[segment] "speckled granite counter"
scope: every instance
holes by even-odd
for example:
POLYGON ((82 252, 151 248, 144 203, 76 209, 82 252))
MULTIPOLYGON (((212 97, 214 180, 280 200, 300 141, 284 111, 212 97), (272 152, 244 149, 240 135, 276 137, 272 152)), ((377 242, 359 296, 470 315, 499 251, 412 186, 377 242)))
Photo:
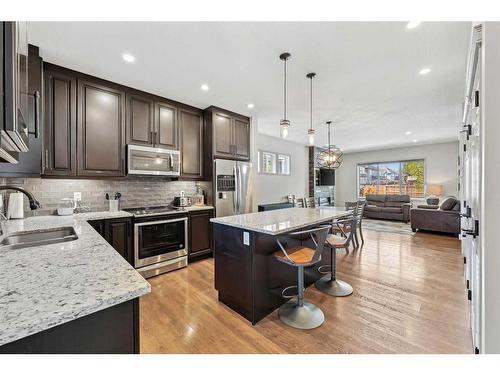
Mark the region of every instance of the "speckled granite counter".
POLYGON ((211 221, 218 224, 222 224, 265 234, 276 235, 292 231, 293 230, 316 224, 340 217, 345 216, 348 212, 337 207, 319 207, 317 208, 292 208, 260 212, 240 215, 212 218, 211 221))
POLYGON ((88 224, 87 220, 127 217, 132 215, 122 211, 117 212, 101 212, 78 214, 70 216, 41 216, 18 220, 6 221, 2 223, 4 233, 0 239, 12 232, 70 226, 74 227, 79 238, 75 241, 22 249, 0 250, 0 345, 5 344, 138 297, 150 292, 150 284, 124 259, 88 224))

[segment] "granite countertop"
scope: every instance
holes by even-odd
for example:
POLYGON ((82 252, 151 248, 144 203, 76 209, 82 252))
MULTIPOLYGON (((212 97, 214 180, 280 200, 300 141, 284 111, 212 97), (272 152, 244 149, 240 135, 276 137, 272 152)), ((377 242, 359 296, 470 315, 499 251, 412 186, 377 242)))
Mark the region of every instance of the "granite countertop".
POLYGON ((20 249, 0 250, 0 345, 8 343, 109 307, 149 293, 151 289, 149 283, 88 224, 87 220, 131 217, 132 215, 123 211, 116 212, 98 212, 78 214, 67 216, 40 216, 2 222, 3 234, 0 239, 12 232, 69 226, 73 226, 79 238, 70 242, 20 249))
POLYGON ((349 213, 345 209, 336 207, 300 208, 299 207, 290 208, 238 215, 213 218, 210 220, 214 223, 226 225, 261 233, 275 235, 284 233, 344 216, 349 213))

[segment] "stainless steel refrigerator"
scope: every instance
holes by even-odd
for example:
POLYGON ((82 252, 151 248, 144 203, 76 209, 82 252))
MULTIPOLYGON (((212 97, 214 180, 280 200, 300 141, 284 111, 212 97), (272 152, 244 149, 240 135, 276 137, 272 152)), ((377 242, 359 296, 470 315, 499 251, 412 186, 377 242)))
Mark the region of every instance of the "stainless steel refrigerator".
POLYGON ((219 159, 214 159, 214 191, 216 214, 217 217, 248 213, 252 211, 252 167, 251 163, 231 160, 219 159))

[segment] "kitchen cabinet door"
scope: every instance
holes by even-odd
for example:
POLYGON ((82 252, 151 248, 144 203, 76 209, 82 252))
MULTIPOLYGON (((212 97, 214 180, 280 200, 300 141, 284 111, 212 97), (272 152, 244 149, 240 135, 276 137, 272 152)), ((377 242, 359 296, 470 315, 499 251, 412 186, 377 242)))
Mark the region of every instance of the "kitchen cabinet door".
POLYGON ((109 244, 124 258, 133 266, 133 256, 131 236, 131 220, 127 218, 125 219, 112 219, 104 220, 104 237, 109 244))
POLYGON ((213 216, 213 210, 211 210, 195 211, 190 212, 189 217, 189 259, 191 259, 201 255, 212 254, 212 233, 210 220, 213 216))
POLYGON ((29 44, 28 71, 28 92, 33 94, 36 90, 41 96, 37 99, 31 95, 28 98, 28 112, 29 148, 29 152, 19 153, 19 162, 15 164, 2 163, 0 167, 0 176, 9 177, 40 177, 42 170, 42 163, 41 159, 43 154, 42 143, 41 124, 42 120, 41 116, 42 110, 40 106, 42 102, 42 60, 39 54, 39 48, 29 44))
POLYGON ((201 111, 197 111, 184 109, 179 109, 179 131, 181 158, 181 178, 188 179, 203 179, 203 119, 201 111))
POLYGON ((232 157, 233 155, 234 144, 233 143, 233 121, 231 117, 225 114, 219 112, 215 112, 213 116, 214 149, 214 155, 224 157, 232 157))
POLYGON ((92 220, 87 222, 102 236, 104 236, 104 221, 102 220, 92 220))
POLYGON ((153 145, 154 120, 154 103, 151 97, 149 97, 145 94, 143 95, 139 93, 131 92, 127 94, 127 140, 127 144, 146 145, 153 145))
POLYGON ((172 149, 178 150, 178 138, 177 115, 177 108, 169 103, 163 102, 155 102, 155 131, 153 145, 157 147, 172 149))
POLYGON ((77 84, 76 78, 67 72, 47 64, 44 67, 44 121, 43 160, 44 169, 43 173, 47 176, 75 176, 77 168, 76 161, 76 126, 77 102, 76 98, 77 92, 76 88, 77 84))
POLYGON ((91 177, 106 176, 125 176, 125 165, 124 161, 125 151, 125 93, 117 88, 106 86, 95 81, 83 80, 78 80, 78 120, 77 124, 78 134, 78 175, 91 177))
POLYGON ((242 159, 249 160, 250 156, 250 126, 248 121, 236 118, 235 118, 233 123, 234 137, 234 150, 237 157, 242 159))

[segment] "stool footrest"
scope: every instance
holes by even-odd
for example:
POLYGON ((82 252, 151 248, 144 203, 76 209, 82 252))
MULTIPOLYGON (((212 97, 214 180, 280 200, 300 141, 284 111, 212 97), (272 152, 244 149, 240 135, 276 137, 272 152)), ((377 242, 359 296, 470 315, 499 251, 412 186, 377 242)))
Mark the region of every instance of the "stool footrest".
POLYGON ((317 268, 319 269, 317 269, 320 274, 330 274, 331 272, 331 267, 332 269, 331 265, 323 265, 319 267, 317 268), (329 269, 329 271, 327 271, 324 269, 329 269))
POLYGON ((281 293, 282 297, 287 298, 293 298, 298 296, 298 286, 296 285, 291 285, 293 286, 289 286, 283 289, 281 293), (297 294, 287 294, 285 293, 291 289, 295 289, 297 290, 297 294))

